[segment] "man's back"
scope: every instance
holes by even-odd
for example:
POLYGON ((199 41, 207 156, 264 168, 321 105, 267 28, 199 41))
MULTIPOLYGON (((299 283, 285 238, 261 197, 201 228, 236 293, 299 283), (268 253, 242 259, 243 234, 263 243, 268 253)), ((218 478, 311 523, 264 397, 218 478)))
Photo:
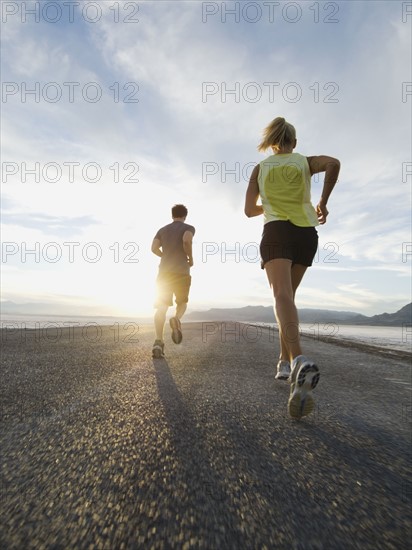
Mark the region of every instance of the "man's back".
POLYGON ((163 272, 189 274, 190 270, 188 259, 183 247, 183 236, 187 230, 194 235, 195 231, 194 227, 178 220, 173 222, 161 228, 156 234, 155 239, 158 239, 162 248, 162 255, 159 267, 159 272, 163 272))

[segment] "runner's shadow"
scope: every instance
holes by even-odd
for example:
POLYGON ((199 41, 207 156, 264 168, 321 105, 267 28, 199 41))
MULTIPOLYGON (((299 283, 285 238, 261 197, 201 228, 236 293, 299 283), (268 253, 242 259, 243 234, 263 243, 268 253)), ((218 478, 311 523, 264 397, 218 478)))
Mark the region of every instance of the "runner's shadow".
POLYGON ((196 419, 188 403, 177 386, 168 363, 166 359, 153 359, 154 371, 158 388, 159 397, 163 406, 169 430, 169 438, 172 445, 169 453, 178 460, 174 472, 175 495, 180 503, 184 502, 185 511, 195 518, 196 528, 210 532, 218 530, 219 524, 231 525, 231 541, 242 543, 242 534, 237 527, 237 519, 230 511, 230 497, 225 490, 225 479, 211 466, 209 454, 202 430, 202 425, 196 419))
POLYGON ((166 359, 154 359, 153 364, 160 400, 163 406, 170 434, 170 438, 173 445, 173 449, 180 460, 181 466, 186 470, 189 477, 193 477, 193 472, 206 474, 210 475, 211 472, 198 472, 202 465, 209 464, 208 455, 199 426, 196 421, 190 409, 190 407, 185 401, 175 382, 168 363, 166 359))

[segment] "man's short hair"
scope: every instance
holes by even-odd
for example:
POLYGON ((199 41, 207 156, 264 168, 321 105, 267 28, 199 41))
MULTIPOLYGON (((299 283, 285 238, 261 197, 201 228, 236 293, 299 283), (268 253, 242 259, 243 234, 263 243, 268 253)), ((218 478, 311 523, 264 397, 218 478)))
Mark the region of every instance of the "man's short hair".
POLYGON ((172 207, 172 218, 182 218, 187 217, 188 211, 186 207, 184 205, 180 204, 177 204, 172 207))

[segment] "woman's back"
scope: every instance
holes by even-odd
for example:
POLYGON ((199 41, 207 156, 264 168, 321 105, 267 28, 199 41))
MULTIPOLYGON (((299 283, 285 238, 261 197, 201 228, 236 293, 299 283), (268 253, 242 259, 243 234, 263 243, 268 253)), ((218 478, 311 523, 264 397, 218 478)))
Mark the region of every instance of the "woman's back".
POLYGON ((273 221, 290 221, 295 225, 302 227, 318 226, 318 220, 316 212, 311 202, 311 177, 309 165, 306 157, 298 153, 288 153, 286 154, 274 154, 262 161, 259 166, 258 183, 264 214, 264 224, 273 221))

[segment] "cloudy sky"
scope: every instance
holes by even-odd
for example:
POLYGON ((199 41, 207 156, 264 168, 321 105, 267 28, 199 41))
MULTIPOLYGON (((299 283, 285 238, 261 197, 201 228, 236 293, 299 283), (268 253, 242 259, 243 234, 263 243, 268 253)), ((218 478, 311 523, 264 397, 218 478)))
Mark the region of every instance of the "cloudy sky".
MULTIPOLYGON (((263 129, 275 116, 283 116, 297 128, 298 152, 307 155, 327 154, 341 159, 341 177, 330 200, 328 224, 319 227, 319 252, 313 267, 309 269, 296 298, 299 307, 357 311, 367 315, 395 311, 411 301, 411 129, 412 79, 410 69, 412 6, 410 2, 385 1, 293 2, 107 1, 2 2, 2 301, 54 303, 57 312, 151 315, 158 260, 149 250, 156 229, 169 223, 171 205, 184 202, 189 210, 188 222, 196 226, 191 310, 271 304, 270 290, 259 264, 258 249, 263 223, 261 218, 247 219, 243 213, 244 195, 252 167, 265 157, 256 151, 263 129)), ((312 199, 316 204, 322 188, 322 177, 312 178, 312 199)))

